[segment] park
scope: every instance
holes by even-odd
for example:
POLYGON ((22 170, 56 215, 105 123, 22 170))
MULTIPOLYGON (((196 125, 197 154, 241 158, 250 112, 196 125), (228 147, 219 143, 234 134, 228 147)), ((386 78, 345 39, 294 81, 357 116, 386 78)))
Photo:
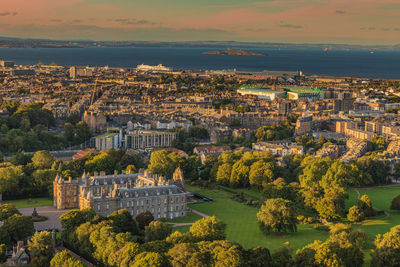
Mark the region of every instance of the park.
MULTIPOLYGON (((215 201, 209 202, 198 201, 197 203, 189 204, 189 208, 197 210, 210 216, 215 216, 227 224, 226 232, 227 236, 227 240, 241 244, 245 248, 260 246, 266 247, 273 251, 288 243, 293 250, 293 254, 299 249, 311 243, 315 240, 325 241, 329 235, 327 231, 314 229, 314 224, 302 224, 298 225, 298 232, 290 233, 273 234, 267 237, 263 233, 259 228, 256 215, 258 211, 257 208, 238 202, 232 199, 233 193, 230 191, 242 192, 249 196, 262 198, 261 194, 257 191, 250 189, 230 189, 229 191, 221 189, 206 189, 195 186, 187 186, 189 190, 211 197, 215 201)), ((347 210, 352 206, 357 204, 359 196, 366 194, 371 198, 373 205, 376 210, 384 211, 384 214, 369 218, 357 224, 353 224, 353 228, 359 228, 366 232, 368 236, 366 247, 364 249, 365 260, 364 265, 369 266, 371 258, 369 252, 373 247, 373 243, 377 234, 383 234, 389 231, 391 227, 395 226, 400 224, 400 212, 392 210, 390 210, 390 204, 393 198, 400 194, 400 186, 394 185, 365 188, 353 188, 349 189, 349 197, 346 201, 346 208, 347 210)), ((190 223, 202 218, 190 212, 189 217, 171 220, 176 223, 190 223)), ((180 226, 173 229, 183 232, 187 232, 190 226, 180 226)))

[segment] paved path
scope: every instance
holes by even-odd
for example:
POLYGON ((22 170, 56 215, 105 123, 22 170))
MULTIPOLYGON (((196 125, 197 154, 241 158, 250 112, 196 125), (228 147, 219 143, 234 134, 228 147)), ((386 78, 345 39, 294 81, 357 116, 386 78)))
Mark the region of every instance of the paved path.
MULTIPOLYGON (((39 231, 45 229, 50 229, 55 228, 61 230, 60 216, 69 210, 59 210, 51 206, 42 206, 40 207, 36 207, 37 212, 39 216, 45 216, 49 219, 48 220, 40 222, 35 222, 34 225, 35 229, 39 231)), ((20 211, 22 215, 27 216, 31 216, 34 208, 30 207, 31 208, 19 208, 18 210, 20 211)))
MULTIPOLYGON (((167 223, 172 225, 172 227, 189 226, 194 224, 192 223, 179 223, 167 222, 167 223)), ((189 212, 192 212, 202 217, 210 217, 210 216, 206 214, 193 209, 189 209, 189 212)))
POLYGON ((68 252, 68 254, 81 262, 86 266, 89 267, 95 267, 97 266, 93 264, 77 254, 70 250, 62 246, 59 246, 55 248, 57 249, 55 250, 59 251, 63 251, 64 250, 68 252))
POLYGON ((210 216, 206 214, 193 209, 191 209, 191 213, 192 212, 203 217, 210 217, 210 216))

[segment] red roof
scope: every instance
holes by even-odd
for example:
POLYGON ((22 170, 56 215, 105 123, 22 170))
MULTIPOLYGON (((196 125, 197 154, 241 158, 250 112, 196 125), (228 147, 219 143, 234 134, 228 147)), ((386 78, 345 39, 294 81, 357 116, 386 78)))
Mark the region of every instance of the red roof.
POLYGON ((85 150, 80 151, 72 156, 73 159, 79 159, 83 157, 88 153, 96 153, 97 151, 93 149, 90 148, 85 150))

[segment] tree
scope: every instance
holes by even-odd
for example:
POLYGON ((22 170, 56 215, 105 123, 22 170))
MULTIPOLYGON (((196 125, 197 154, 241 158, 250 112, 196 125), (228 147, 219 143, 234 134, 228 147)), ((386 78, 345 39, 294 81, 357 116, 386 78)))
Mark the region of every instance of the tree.
POLYGON ((294 210, 291 206, 290 201, 280 198, 273 199, 269 199, 262 205, 260 210, 257 214, 258 221, 260 222, 260 227, 266 234, 270 233, 274 231, 281 232, 293 232, 297 231, 297 223, 296 214, 294 210))
POLYGON ((347 216, 348 220, 352 222, 359 222, 365 219, 365 215, 363 211, 360 207, 356 206, 352 206, 349 210, 349 212, 347 216))
POLYGON ((31 218, 19 215, 20 214, 15 214, 10 217, 4 221, 4 224, 2 228, 7 232, 13 242, 15 243, 26 238, 34 233, 34 226, 32 221, 31 218))
POLYGON ((194 126, 190 126, 188 132, 189 137, 191 137, 199 139, 205 139, 209 138, 209 134, 207 129, 202 127, 194 126))
POLYGON ((249 261, 247 265, 249 266, 256 267, 272 267, 272 258, 269 249, 262 247, 258 246, 248 250, 248 257, 249 261))
POLYGON ((110 216, 109 214, 108 219, 110 219, 112 223, 113 231, 116 233, 123 233, 128 232, 134 235, 138 234, 139 230, 136 222, 132 217, 127 209, 122 209, 120 210, 114 211, 110 216))
POLYGON ((390 209, 395 210, 400 210, 400 195, 398 195, 394 198, 393 199, 391 203, 390 209))
POLYGON ((84 265, 79 261, 70 256, 66 250, 62 250, 64 251, 59 252, 54 256, 50 262, 50 266, 53 267, 84 267, 84 265))
POLYGON ((216 181, 222 184, 229 184, 231 173, 232 166, 228 163, 224 163, 218 167, 218 170, 216 176, 216 181))
POLYGON ((375 136, 370 139, 371 144, 372 142, 373 150, 376 151, 383 151, 385 150, 387 145, 384 137, 379 137, 375 136))
POLYGON ((14 165, 25 165, 32 161, 31 160, 32 156, 28 154, 26 154, 22 151, 18 151, 16 154, 11 157, 10 162, 14 165))
POLYGON ((0 221, 3 221, 15 214, 21 215, 21 214, 16 207, 12 204, 2 204, 4 205, 0 205, 0 221))
POLYGON ((291 253, 292 255, 292 250, 289 244, 290 243, 285 243, 282 247, 278 249, 271 255, 272 259, 272 266, 276 267, 285 266, 292 266, 292 258, 291 253))
POLYGON ((231 175, 230 180, 230 184, 235 187, 240 186, 244 187, 248 185, 249 181, 249 173, 250 169, 249 166, 246 166, 244 161, 242 160, 238 160, 232 167, 231 175))
POLYGON ((182 267, 187 266, 191 266, 189 265, 188 265, 195 253, 199 251, 199 249, 196 244, 190 243, 181 243, 177 244, 169 250, 167 254, 170 259, 170 262, 172 266, 178 266, 182 267))
POLYGON ((52 194, 52 183, 57 173, 57 171, 56 170, 46 169, 39 169, 34 171, 32 175, 33 181, 32 180, 33 188, 39 192, 47 192, 48 196, 52 194))
MULTIPOLYGON (((301 249, 296 252, 296 260, 297 266, 323 266, 327 267, 336 266, 354 266, 361 267, 363 263, 363 253, 361 248, 357 244, 356 239, 351 240, 352 234, 352 229, 346 225, 338 224, 337 226, 331 227, 331 235, 325 243, 317 240, 301 249)), ((365 233, 364 236, 366 240, 365 233)))
POLYGON ((74 125, 68 122, 64 124, 64 136, 67 141, 72 142, 74 141, 75 133, 75 129, 74 125))
POLYGON ((371 217, 375 215, 375 211, 373 208, 372 202, 368 195, 362 195, 358 202, 358 205, 362 212, 364 213, 365 217, 371 217))
POLYGON ((127 166, 125 171, 127 172, 125 173, 136 173, 138 172, 137 168, 133 165, 129 165, 127 166))
POLYGON ((85 162, 85 169, 90 172, 99 171, 104 171, 108 174, 114 173, 115 165, 115 163, 112 158, 108 153, 103 152, 95 156, 91 159, 85 162))
MULTIPOLYGON (((245 262, 244 253, 243 248, 237 244, 233 244, 228 241, 224 240, 218 240, 211 242, 204 242, 197 243, 198 247, 199 247, 199 251, 203 252, 203 257, 207 258, 207 254, 211 255, 210 263, 205 265, 206 266, 214 266, 218 267, 229 266, 235 267, 244 266, 245 262)), ((201 265, 199 266, 205 266, 201 265)))
POLYGON ((108 260, 109 264, 112 266, 130 266, 134 263, 135 257, 136 256, 140 253, 139 245, 135 243, 129 242, 123 246, 123 247, 113 254, 111 254, 109 259, 108 260))
POLYGON ((135 219, 138 224, 139 228, 143 230, 145 229, 145 227, 149 225, 154 219, 153 215, 148 211, 146 211, 138 214, 135 219))
POLYGON ((212 217, 205 217, 201 219, 196 221, 190 228, 190 232, 194 238, 201 240, 211 241, 216 240, 220 240, 225 238, 225 234, 226 224, 219 220, 214 216, 212 217))
POLYGON ((96 214, 93 209, 86 209, 84 210, 74 209, 68 211, 60 216, 61 224, 62 228, 64 229, 63 233, 66 232, 71 232, 81 225, 82 224, 89 221, 94 218, 96 214))
POLYGON ((399 266, 400 258, 400 225, 391 228, 389 232, 385 233, 384 235, 378 234, 375 240, 375 249, 372 253, 372 259, 371 266, 399 266))
POLYGON ((145 239, 147 242, 157 240, 162 240, 166 238, 171 234, 172 230, 172 226, 166 223, 158 221, 153 221, 147 226, 145 226, 145 239))
POLYGON ((49 266, 51 260, 53 256, 54 247, 51 234, 52 233, 45 231, 38 233, 37 231, 35 234, 28 242, 28 249, 30 252, 31 259, 31 263, 36 266, 49 266))
POLYGON ((41 150, 36 152, 35 153, 32 158, 32 162, 35 167, 35 168, 42 169, 50 169, 54 161, 54 157, 47 151, 45 150, 41 150))
POLYGON ((162 254, 154 252, 143 252, 136 256, 133 264, 129 266, 136 267, 162 267, 167 265, 167 262, 165 258, 162 254))
POLYGON ((10 166, 11 167, 6 167, 0 168, 0 195, 3 194, 13 195, 13 192, 17 191, 17 190, 19 183, 23 176, 22 168, 18 167, 10 166))
POLYGON ((92 135, 92 132, 88 125, 87 126, 86 122, 81 121, 76 124, 76 130, 75 128, 76 134, 76 139, 78 143, 82 143, 90 139, 92 135))
POLYGON ((358 167, 362 173, 363 179, 365 181, 371 181, 375 184, 386 184, 390 181, 389 180, 388 178, 390 173, 389 164, 386 162, 372 157, 364 156, 365 157, 358 158, 355 162, 358 167))
POLYGON ((249 175, 249 179, 250 185, 257 187, 263 187, 267 184, 273 180, 274 175, 273 170, 275 165, 271 162, 264 162, 263 160, 259 160, 251 165, 249 175))
POLYGON ((158 151, 152 152, 150 159, 150 163, 148 167, 149 170, 154 173, 162 175, 167 178, 172 178, 172 175, 175 170, 178 166, 182 165, 185 159, 174 152, 169 152, 164 150, 160 150, 158 151))
POLYGON ((7 260, 6 249, 6 245, 4 244, 0 244, 0 264, 5 262, 7 260))

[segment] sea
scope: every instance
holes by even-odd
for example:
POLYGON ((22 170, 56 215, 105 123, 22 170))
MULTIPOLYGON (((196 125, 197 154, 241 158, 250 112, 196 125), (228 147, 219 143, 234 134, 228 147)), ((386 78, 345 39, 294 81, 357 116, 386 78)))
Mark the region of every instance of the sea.
POLYGON ((135 67, 139 64, 156 65, 160 64, 177 69, 194 69, 221 70, 234 69, 241 71, 257 72, 262 71, 301 71, 306 75, 335 76, 341 77, 346 76, 366 78, 377 78, 400 79, 400 51, 388 51, 378 50, 374 51, 364 50, 329 50, 325 51, 317 49, 257 48, 239 47, 234 49, 243 49, 247 51, 267 53, 268 56, 207 55, 202 52, 214 50, 224 50, 224 48, 202 47, 89 47, 85 48, 0 48, 0 59, 13 61, 17 64, 35 64, 40 61, 47 65, 53 62, 59 65, 76 65, 99 66, 122 67, 126 68, 135 67))

